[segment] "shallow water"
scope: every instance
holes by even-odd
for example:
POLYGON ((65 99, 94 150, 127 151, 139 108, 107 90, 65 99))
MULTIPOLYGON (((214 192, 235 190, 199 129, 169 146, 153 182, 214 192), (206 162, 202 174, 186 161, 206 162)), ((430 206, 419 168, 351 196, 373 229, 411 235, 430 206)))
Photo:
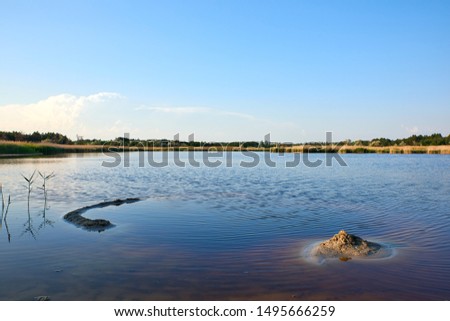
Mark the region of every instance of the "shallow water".
MULTIPOLYGON (((130 167, 104 168, 101 161, 111 159, 101 155, 65 155, 67 157, 0 160, 0 179, 5 195, 10 194, 12 202, 7 217, 0 229, 0 300, 31 300, 34 296, 46 295, 55 300, 293 300, 450 300, 450 157, 443 155, 343 155, 348 166, 308 168, 304 165, 286 169, 282 164, 294 155, 271 155, 278 167, 269 169, 264 163, 255 168, 243 168, 238 166, 245 156, 235 153, 232 167, 209 168, 205 166, 180 168, 172 164, 165 168, 139 167, 139 156, 132 153, 130 167), (321 264, 313 264, 304 254, 305 248, 315 242, 329 238, 342 229, 369 240, 387 243, 395 249, 395 255, 379 260, 329 260, 321 264), (89 218, 107 218, 116 226, 101 233, 82 230, 62 220, 64 214, 75 209, 103 201, 129 197, 143 197, 143 202, 94 210, 83 214, 89 218), (28 213, 27 194, 21 174, 30 175, 35 169, 49 173, 55 171, 56 177, 48 182, 48 198, 44 216, 44 201, 38 178, 31 195, 28 213)), ((181 159, 186 160, 188 155, 180 152, 181 159)), ((196 153, 196 158, 201 159, 201 153, 196 153)))

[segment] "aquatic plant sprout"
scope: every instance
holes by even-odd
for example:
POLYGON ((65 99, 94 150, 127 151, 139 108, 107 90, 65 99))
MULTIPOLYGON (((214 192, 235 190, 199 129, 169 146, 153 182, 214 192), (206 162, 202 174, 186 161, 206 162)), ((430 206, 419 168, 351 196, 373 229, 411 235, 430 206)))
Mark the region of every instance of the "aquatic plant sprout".
POLYGON ((3 219, 6 220, 7 215, 9 208, 10 203, 11 205, 10 194, 8 197, 8 201, 6 207, 6 211, 5 208, 5 201, 3 191, 3 186, 0 182, 0 191, 2 202, 2 208, 0 222, 0 228, 3 219))
POLYGON ((7 216, 10 204, 11 204, 10 196, 9 194, 8 199, 7 206, 5 211, 4 218, 5 224, 6 222, 7 216))
MULTIPOLYGON (((38 175, 43 179, 42 186, 37 188, 43 190, 44 196, 44 209, 42 213, 43 219, 43 223, 40 225, 39 230, 47 225, 53 225, 54 222, 46 218, 46 214, 48 185, 48 180, 56 176, 54 172, 48 174, 36 170, 29 176, 21 175, 26 182, 25 186, 27 190, 28 210, 28 216, 27 220, 24 225, 25 228, 22 234, 29 233, 31 234, 33 238, 36 238, 36 232, 34 228, 32 223, 32 219, 30 211, 30 200, 32 189, 38 175)), ((3 221, 7 230, 8 236, 8 241, 10 242, 11 237, 7 223, 7 218, 9 207, 11 203, 11 198, 9 194, 6 202, 5 200, 6 196, 3 192, 3 186, 0 182, 0 190, 2 207, 1 211, 0 224, 1 229, 3 221)))
POLYGON ((4 205, 3 188, 1 182, 0 185, 0 191, 2 203, 2 207, 0 219, 0 232, 2 228, 3 217, 4 213, 4 205))
POLYGON ((2 202, 2 218, 3 216, 3 212, 5 203, 4 203, 3 188, 2 184, 0 182, 0 191, 2 202))
POLYGON ((3 192, 1 184, 0 185, 0 192, 2 195, 2 211, 0 221, 0 230, 2 227, 2 221, 4 221, 8 239, 8 242, 10 242, 11 238, 11 236, 8 225, 7 221, 7 217, 9 209, 10 203, 11 205, 11 199, 9 194, 8 199, 8 201, 6 206, 6 210, 5 211, 4 205, 4 201, 3 192))
POLYGON ((36 169, 30 177, 27 177, 22 174, 21 174, 24 179, 25 179, 27 183, 26 187, 28 190, 28 205, 29 205, 31 190, 32 192, 32 186, 34 182, 35 179, 36 169))
POLYGON ((5 220, 9 209, 9 207, 11 203, 10 194, 8 197, 8 201, 5 213, 5 220))
POLYGON ((39 176, 43 179, 43 183, 42 187, 39 187, 39 189, 43 190, 44 194, 44 198, 46 202, 47 199, 47 181, 54 177, 55 177, 55 175, 53 171, 51 174, 47 175, 44 173, 40 173, 42 172, 38 171, 39 176))

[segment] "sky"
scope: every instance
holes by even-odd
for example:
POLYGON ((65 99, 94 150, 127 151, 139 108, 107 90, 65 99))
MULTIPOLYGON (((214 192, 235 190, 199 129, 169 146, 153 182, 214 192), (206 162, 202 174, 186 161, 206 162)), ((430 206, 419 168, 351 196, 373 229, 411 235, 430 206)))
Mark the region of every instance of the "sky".
POLYGON ((413 134, 450 133, 450 1, 324 0, 309 1, 269 0, 142 1, 70 0, 46 1, 0 0, 0 130, 15 130, 27 133, 54 131, 75 137, 112 139, 129 132, 133 139, 170 138, 179 133, 181 140, 187 140, 190 133, 202 141, 261 141, 269 132, 273 141, 286 142, 325 141, 326 131, 332 131, 334 140, 408 137, 413 134))

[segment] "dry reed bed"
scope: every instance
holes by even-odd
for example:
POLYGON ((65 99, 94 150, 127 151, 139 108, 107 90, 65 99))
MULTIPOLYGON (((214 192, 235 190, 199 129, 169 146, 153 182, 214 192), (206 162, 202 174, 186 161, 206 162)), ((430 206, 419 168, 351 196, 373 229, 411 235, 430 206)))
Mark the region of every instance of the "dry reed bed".
POLYGON ((268 148, 259 147, 240 147, 223 145, 194 147, 190 146, 160 147, 162 146, 113 146, 91 145, 65 145, 49 143, 32 143, 20 142, 0 141, 0 155, 10 155, 19 154, 24 155, 28 154, 33 155, 41 154, 44 155, 62 153, 83 153, 87 152, 128 151, 206 151, 253 151, 255 152, 268 151, 276 153, 301 153, 305 152, 314 153, 334 152, 343 153, 376 153, 399 154, 450 154, 450 145, 432 146, 397 146, 379 147, 371 146, 331 145, 306 145, 280 146, 268 148))

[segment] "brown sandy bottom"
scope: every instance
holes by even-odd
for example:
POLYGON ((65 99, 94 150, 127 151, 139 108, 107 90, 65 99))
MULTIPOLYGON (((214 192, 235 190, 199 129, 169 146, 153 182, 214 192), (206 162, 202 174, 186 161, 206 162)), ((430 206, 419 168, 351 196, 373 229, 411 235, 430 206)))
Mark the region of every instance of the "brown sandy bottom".
MULTIPOLYGON (((434 299, 440 298, 439 293, 421 292, 419 287, 426 284, 417 281, 416 271, 415 267, 408 269, 414 249, 406 251, 391 260, 356 260, 348 262, 333 260, 321 265, 307 264, 305 258, 298 255, 299 249, 307 244, 287 239, 277 241, 270 246, 266 244, 243 251, 237 252, 232 250, 214 254, 207 257, 194 252, 182 252, 173 247, 141 248, 133 250, 119 245, 108 251, 108 256, 114 257, 114 264, 109 260, 97 260, 86 264, 64 267, 62 272, 52 275, 57 282, 49 282, 41 285, 40 292, 36 294, 36 282, 27 289, 22 290, 31 298, 40 295, 48 295, 53 300, 240 300, 393 300, 434 299)), ((423 270, 421 277, 426 277, 423 270)))

